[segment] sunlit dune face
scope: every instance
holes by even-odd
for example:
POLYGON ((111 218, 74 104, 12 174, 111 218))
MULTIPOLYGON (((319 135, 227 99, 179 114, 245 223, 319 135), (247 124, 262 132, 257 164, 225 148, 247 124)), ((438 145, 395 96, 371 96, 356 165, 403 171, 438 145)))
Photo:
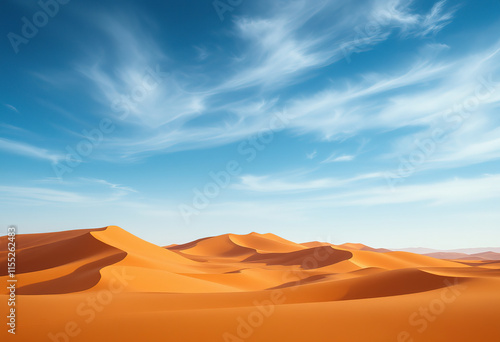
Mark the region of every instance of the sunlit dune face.
MULTIPOLYGON (((140 341, 184 340, 189 341, 326 341, 328 336, 334 336, 340 341, 419 341, 441 341, 444 335, 455 341, 470 341, 473 336, 496 336, 496 322, 500 317, 500 298, 500 263, 495 260, 445 260, 404 252, 392 252, 357 244, 332 245, 320 242, 297 244, 271 234, 221 235, 163 248, 144 241, 115 226, 101 229, 19 236, 17 280, 18 309, 23 316, 23 325, 18 328, 19 340, 30 341, 40 339, 60 341, 140 341), (40 314, 50 307, 50 318, 39 324, 40 314), (468 325, 456 324, 465 318, 468 325)), ((3 263, 8 256, 5 249, 0 254, 3 263)), ((1 281, 7 280, 6 274, 2 272, 1 281)), ((8 293, 3 288, 2 298, 8 293)))

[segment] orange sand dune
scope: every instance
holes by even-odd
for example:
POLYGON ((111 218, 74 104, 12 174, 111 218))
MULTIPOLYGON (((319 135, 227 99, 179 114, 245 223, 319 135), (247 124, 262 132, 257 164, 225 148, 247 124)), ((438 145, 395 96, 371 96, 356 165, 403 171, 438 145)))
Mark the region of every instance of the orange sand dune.
POLYGON ((256 254, 245 259, 243 262, 251 262, 264 263, 268 265, 273 265, 290 266, 294 265, 302 267, 304 269, 312 269, 334 264, 351 259, 353 255, 351 252, 340 250, 336 250, 327 246, 322 246, 318 247, 314 247, 307 249, 286 253, 274 253, 256 254))
POLYGON ((389 252, 392 250, 380 248, 374 248, 358 243, 345 243, 340 245, 336 245, 324 242, 314 241, 312 242, 308 242, 300 244, 306 247, 330 246, 343 249, 354 250, 359 250, 376 252, 383 253, 389 252))
POLYGON ((472 254, 459 253, 449 252, 437 252, 433 253, 429 253, 424 255, 430 256, 434 258, 444 259, 457 260, 500 260, 500 253, 491 252, 487 252, 472 254))
MULTIPOLYGON (((17 317, 16 335, 8 334, 5 326, 0 333, 2 341, 166 341, 375 341, 426 341, 500 341, 500 261, 485 260, 490 254, 484 253, 479 260, 443 260, 416 254, 378 249, 359 244, 334 245, 318 242, 298 244, 271 234, 223 235, 201 239, 185 244, 160 247, 142 240, 115 226, 105 228, 18 236, 16 257, 17 317)), ((5 318, 9 313, 7 288, 3 285, 0 295, 0 312, 5 318)), ((0 259, 4 265, 7 261, 7 237, 0 237, 0 259)), ((0 271, 0 280, 7 285, 7 274, 4 266, 0 271)))

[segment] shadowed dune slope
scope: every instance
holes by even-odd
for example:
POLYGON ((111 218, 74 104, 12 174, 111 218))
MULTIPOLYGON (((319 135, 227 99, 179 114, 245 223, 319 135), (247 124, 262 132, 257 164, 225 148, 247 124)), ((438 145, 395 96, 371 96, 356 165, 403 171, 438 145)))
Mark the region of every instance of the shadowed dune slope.
MULTIPOLYGON (((17 247, 16 256, 16 276, 19 281, 17 294, 46 294, 69 293, 88 289, 96 285, 101 278, 100 271, 103 267, 110 265, 124 259, 127 253, 123 251, 98 240, 91 233, 104 231, 108 228, 98 228, 56 233, 25 235, 17 235, 16 240, 17 247)), ((0 262, 7 262, 7 253, 5 252, 0 255, 0 262)), ((2 269, 0 274, 5 277, 7 269, 2 269)))
MULTIPOLYGON (((64 238, 53 234, 49 236, 45 237, 40 236, 35 239, 27 239, 20 236, 16 254, 17 258, 16 273, 26 273, 48 269, 84 260, 97 260, 119 252, 119 250, 97 240, 91 235, 91 231, 81 231, 81 234, 63 234, 64 238), (27 241, 28 247, 23 247, 23 241, 27 241)), ((6 275, 6 269, 0 269, 0 275, 6 275)), ((6 258, 6 253, 3 253, 0 258, 6 258)))
MULTIPOLYGON (((46 233, 32 234, 18 234, 16 237, 16 247, 18 251, 26 248, 43 245, 73 238, 84 235, 93 231, 101 231, 107 229, 104 226, 103 228, 85 229, 70 230, 66 231, 46 233)), ((7 251, 7 236, 0 236, 0 253, 7 251)))
POLYGON ((70 274, 66 275, 50 280, 20 287, 17 293, 22 295, 25 294, 37 295, 46 294, 58 294, 82 291, 90 288, 96 285, 101 278, 100 269, 104 267, 115 263, 125 258, 126 254, 125 252, 121 252, 103 258, 99 260, 89 262, 80 267, 70 274))
POLYGON ((382 253, 391 252, 391 250, 382 248, 374 248, 358 243, 345 243, 340 245, 336 245, 335 247, 348 249, 352 250, 356 250, 369 251, 382 253))
POLYGON ((177 245, 168 249, 172 251, 179 251, 186 255, 201 256, 234 258, 252 255, 257 251, 255 249, 240 245, 233 241, 230 234, 226 234, 220 236, 202 239, 182 245, 177 245))
POLYGON ((300 266, 305 269, 311 269, 318 268, 338 263, 342 261, 349 260, 353 255, 350 251, 337 250, 327 246, 320 246, 287 253, 274 253, 256 254, 244 260, 244 262, 250 262, 265 263, 268 265, 275 265, 290 266, 295 265, 300 266))
MULTIPOLYGON (((161 247, 145 241, 116 226, 43 234, 18 235, 16 286, 19 323, 16 339, 20 341, 137 341, 235 341, 239 342, 312 341, 427 341, 500 341, 498 323, 500 316, 500 263, 492 253, 482 253, 477 260, 444 260, 422 255, 371 248, 360 244, 335 245, 319 242, 297 244, 272 234, 249 233, 245 235, 227 234, 205 238, 184 244, 161 247)), ((7 263, 6 237, 0 237, 0 263, 7 263)), ((0 301, 7 302, 7 287, 1 287, 0 301)), ((0 281, 7 284, 7 274, 4 267, 0 272, 0 281)), ((8 305, 1 305, 0 315, 8 315, 8 305)), ((7 340, 7 332, 3 328, 0 338, 7 340)))

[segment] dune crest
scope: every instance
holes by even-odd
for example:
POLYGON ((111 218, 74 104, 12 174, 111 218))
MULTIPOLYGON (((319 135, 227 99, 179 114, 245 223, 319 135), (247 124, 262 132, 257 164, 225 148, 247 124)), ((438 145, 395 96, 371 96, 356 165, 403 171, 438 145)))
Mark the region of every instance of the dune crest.
MULTIPOLYGON (((405 333, 416 341, 442 341, 443 336, 453 341, 487 340, 500 335, 495 329, 500 313, 500 264, 499 260, 485 260, 495 254, 484 252, 479 260, 446 260, 405 252, 397 252, 351 243, 337 245, 321 242, 295 243, 272 234, 251 233, 246 235, 228 234, 204 238, 184 244, 161 247, 145 241, 116 226, 102 228, 18 236, 17 268, 19 311, 23 313, 23 326, 18 329, 19 340, 28 341, 43 339, 62 341, 164 341, 167 335, 169 340, 200 341, 330 341, 333 335, 338 341, 399 341, 405 333), (75 322, 80 330, 70 338, 65 327, 68 321, 75 322), (50 318, 40 325, 38 313, 51 307, 50 318), (435 316, 427 320, 420 310, 426 310, 435 316), (429 328, 419 330, 425 323, 429 328), (466 325, 457 324, 466 320, 466 325)), ((7 251, 0 249, 0 260, 6 263, 7 251)), ((0 280, 6 281, 6 270, 0 270, 0 280)), ((1 297, 6 298, 6 289, 1 289, 1 297)), ((1 237, 0 242, 6 242, 6 237, 1 237)))

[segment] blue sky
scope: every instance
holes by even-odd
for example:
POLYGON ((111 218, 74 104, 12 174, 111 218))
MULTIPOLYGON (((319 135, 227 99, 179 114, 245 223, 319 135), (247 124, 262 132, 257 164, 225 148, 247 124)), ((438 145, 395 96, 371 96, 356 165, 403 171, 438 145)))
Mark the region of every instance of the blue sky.
POLYGON ((0 225, 17 224, 21 233, 30 233, 116 225, 157 244, 179 243, 206 236, 226 233, 271 232, 295 241, 359 242, 379 247, 411 247, 454 248, 498 245, 500 214, 500 119, 498 112, 500 101, 500 4, 496 1, 302 1, 67 1, 16 1, 6 1, 0 14, 4 38, 1 45, 0 154, 2 159, 0 191, 0 225))

